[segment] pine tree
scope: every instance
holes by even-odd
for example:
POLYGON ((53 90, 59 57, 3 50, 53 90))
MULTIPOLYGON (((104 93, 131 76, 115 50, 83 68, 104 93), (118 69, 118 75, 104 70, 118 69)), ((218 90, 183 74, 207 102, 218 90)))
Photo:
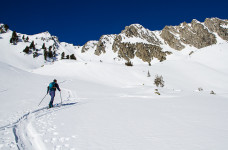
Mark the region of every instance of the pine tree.
POLYGON ((48 50, 44 49, 44 60, 47 60, 47 51, 48 50))
POLYGON ((35 45, 33 40, 29 47, 31 49, 35 50, 35 48, 36 50, 35 45))
POLYGON ((42 48, 43 49, 45 49, 46 51, 45 43, 43 43, 42 48))
POLYGON ((69 59, 69 55, 68 56, 67 54, 66 59, 69 59))
POLYGON ((28 42, 29 40, 29 38, 28 35, 25 42, 28 42))
POLYGON ((25 38, 23 34, 22 38, 24 42, 25 40, 25 38))
POLYGON ((53 46, 49 46, 49 51, 51 51, 52 47, 53 46))
POLYGON ((22 51, 25 52, 27 54, 29 54, 30 51, 28 46, 26 46, 26 48, 22 51))
POLYGON ((18 37, 16 31, 13 31, 12 36, 10 40, 10 43, 14 43, 12 44, 16 45, 18 41, 18 37))
POLYGON ((47 56, 50 58, 53 58, 53 54, 51 50, 49 49, 47 56))
POLYGON ((148 71, 147 77, 150 77, 151 76, 149 70, 148 71))
POLYGON ((56 57, 56 51, 54 49, 53 53, 53 57, 56 57))
POLYGON ((70 54, 70 59, 76 60, 76 58, 73 53, 71 56, 70 54))
POLYGON ((9 27, 7 24, 3 24, 5 25, 0 26, 0 33, 6 33, 8 31, 9 27))
POLYGON ((64 59, 65 55, 64 51, 63 53, 62 51, 61 58, 62 59, 64 59))
POLYGON ((4 24, 5 31, 7 32, 9 28, 10 27, 6 24, 4 24))

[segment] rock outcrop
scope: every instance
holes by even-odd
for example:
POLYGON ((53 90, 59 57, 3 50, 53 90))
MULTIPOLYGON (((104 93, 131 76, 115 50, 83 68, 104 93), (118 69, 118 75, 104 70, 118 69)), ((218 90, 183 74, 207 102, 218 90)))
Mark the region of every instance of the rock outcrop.
POLYGON ((92 43, 88 41, 82 48, 83 53, 89 50, 89 49, 93 49, 95 55, 100 55, 104 54, 108 51, 112 51, 120 58, 122 58, 128 62, 136 57, 140 58, 141 60, 150 64, 153 59, 156 58, 161 61, 166 60, 166 56, 172 54, 171 51, 166 51, 162 48, 164 44, 167 45, 173 49, 179 51, 184 49, 188 45, 200 49, 217 43, 216 34, 224 40, 228 40, 228 20, 223 20, 216 18, 207 19, 202 23, 194 19, 191 23, 184 22, 177 26, 165 26, 162 31, 151 31, 138 24, 133 24, 129 26, 126 26, 124 30, 122 30, 120 34, 116 35, 104 35, 97 41, 92 43))
POLYGON ((177 50, 181 50, 185 48, 184 44, 191 45, 189 46, 193 46, 199 49, 204 47, 212 45, 217 43, 216 36, 207 29, 203 24, 196 20, 194 20, 189 24, 185 23, 187 22, 182 23, 178 26, 166 26, 162 31, 161 36, 168 45, 172 48, 177 50))
POLYGON ((82 53, 84 53, 90 49, 95 49, 97 45, 98 42, 96 41, 89 41, 85 44, 84 44, 81 50, 82 53))
POLYGON ((175 35, 179 33, 177 31, 174 27, 170 26, 166 26, 162 31, 161 33, 161 37, 164 39, 165 43, 166 43, 172 48, 176 50, 181 50, 185 48, 185 46, 181 44, 181 42, 179 38, 178 40, 178 36, 175 35))
POLYGON ((121 34, 128 38, 140 38, 147 41, 147 42, 151 44, 159 45, 161 44, 161 40, 160 42, 159 40, 153 32, 154 31, 151 31, 145 28, 141 25, 137 24, 133 24, 129 26, 127 26, 126 25, 125 30, 123 30, 122 29, 121 34))
POLYGON ((211 32, 214 32, 218 34, 223 40, 227 40, 228 42, 228 20, 223 20, 216 18, 207 18, 204 23, 211 32))
POLYGON ((115 37, 117 36, 115 35, 102 35, 97 44, 97 47, 94 53, 94 54, 100 56, 98 55, 102 55, 101 54, 106 52, 106 49, 111 48, 110 44, 111 46, 113 42, 115 37))
POLYGON ((195 47, 199 49, 205 47, 212 45, 217 43, 217 42, 216 38, 214 34, 210 33, 206 27, 205 29, 205 26, 196 20, 193 20, 191 23, 191 24, 184 23, 179 26, 178 28, 180 36, 180 41, 184 43, 195 47))

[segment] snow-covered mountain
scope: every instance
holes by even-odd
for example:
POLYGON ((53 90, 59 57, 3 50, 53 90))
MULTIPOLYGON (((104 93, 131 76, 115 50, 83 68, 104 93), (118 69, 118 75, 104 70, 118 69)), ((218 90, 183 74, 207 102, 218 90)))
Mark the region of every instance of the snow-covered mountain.
MULTIPOLYGON (((27 35, 18 33, 19 41, 15 46, 9 43, 10 39, 12 36, 12 31, 9 31, 1 35, 2 39, 0 40, 1 48, 3 50, 7 48, 11 51, 16 51, 21 54, 20 56, 22 61, 29 61, 30 63, 26 62, 19 68, 24 68, 25 66, 31 69, 31 65, 37 68, 46 64, 50 64, 52 62, 60 60, 67 57, 70 58, 70 55, 74 55, 78 61, 92 61, 114 63, 118 63, 133 62, 133 64, 142 64, 146 63, 150 65, 155 62, 166 60, 169 56, 178 51, 182 54, 187 52, 182 51, 188 51, 188 54, 192 54, 193 52, 206 47, 227 42, 228 40, 228 35, 227 31, 228 27, 228 21, 216 18, 208 18, 202 23, 194 19, 191 23, 182 23, 178 26, 166 26, 162 31, 151 31, 138 24, 133 24, 125 28, 120 34, 104 35, 100 37, 99 41, 89 41, 82 46, 76 46, 63 42, 59 42, 57 37, 52 35, 48 32, 46 32, 34 35, 27 35), (34 41, 38 54, 38 58, 31 60, 33 56, 34 50, 29 55, 22 53, 26 46, 30 45, 32 41, 34 41), (46 62, 44 59, 44 49, 41 49, 44 43, 48 52, 49 48, 55 55, 51 58, 47 58, 46 62), (28 41, 23 40, 23 38, 29 37, 28 41), (29 56, 26 59, 23 55, 29 56)), ((14 60, 13 54, 8 52, 4 55, 10 55, 14 60)), ((1 31, 5 31, 2 23, 1 31)), ((14 64, 12 59, 10 64, 14 64)))
POLYGON ((0 150, 14 150, 18 149, 31 150, 47 150, 51 149, 60 150, 149 150, 153 149, 160 150, 175 150, 179 149, 190 150, 212 150, 216 149, 227 150, 228 128, 228 99, 228 64, 227 20, 211 18, 202 23, 195 20, 190 23, 183 23, 178 26, 167 26, 161 31, 151 31, 138 24, 127 26, 120 34, 104 35, 97 41, 88 41, 84 46, 76 46, 63 42, 59 42, 57 37, 53 36, 48 32, 32 35, 27 35, 19 33, 11 40, 13 32, 9 30, 8 26, 0 25, 0 104, 0 150), (57 90, 54 103, 55 107, 51 109, 47 109, 50 97, 46 92, 48 84, 56 78, 61 89, 61 94, 57 90), (153 83, 156 75, 163 76, 165 87, 158 87, 153 83), (51 53, 53 57, 44 57, 44 50, 51 53), (124 65, 125 62, 132 62, 134 66, 130 67, 124 65), (65 58, 72 56, 73 53, 77 60, 65 58), (23 51, 27 45, 29 49, 28 54, 23 51), (35 48, 31 45, 33 40, 35 48), (38 106, 43 98, 42 104, 38 106))

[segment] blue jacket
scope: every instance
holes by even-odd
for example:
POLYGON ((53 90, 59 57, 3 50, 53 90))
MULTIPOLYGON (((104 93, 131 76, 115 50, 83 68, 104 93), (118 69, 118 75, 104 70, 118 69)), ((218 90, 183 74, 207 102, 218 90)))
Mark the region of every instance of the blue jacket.
POLYGON ((47 89, 47 93, 50 91, 56 91, 56 87, 59 91, 61 91, 58 84, 56 82, 53 87, 55 87, 50 89, 48 85, 47 89))

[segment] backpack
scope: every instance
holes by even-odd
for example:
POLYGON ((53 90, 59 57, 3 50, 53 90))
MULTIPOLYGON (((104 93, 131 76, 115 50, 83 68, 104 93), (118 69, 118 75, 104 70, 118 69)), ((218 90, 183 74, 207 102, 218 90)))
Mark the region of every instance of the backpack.
POLYGON ((56 89, 52 88, 55 86, 55 82, 51 82, 49 85, 49 90, 51 90, 52 91, 56 89))

